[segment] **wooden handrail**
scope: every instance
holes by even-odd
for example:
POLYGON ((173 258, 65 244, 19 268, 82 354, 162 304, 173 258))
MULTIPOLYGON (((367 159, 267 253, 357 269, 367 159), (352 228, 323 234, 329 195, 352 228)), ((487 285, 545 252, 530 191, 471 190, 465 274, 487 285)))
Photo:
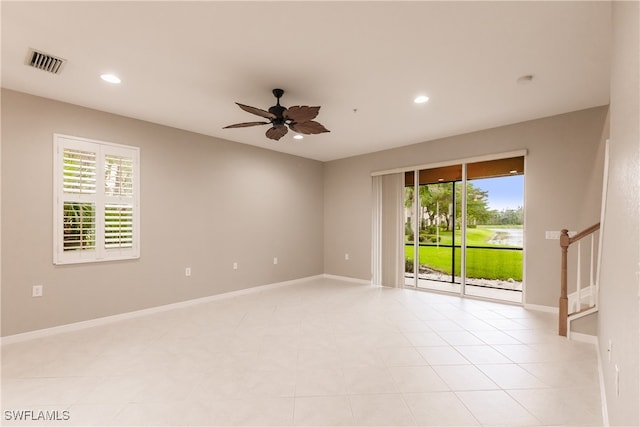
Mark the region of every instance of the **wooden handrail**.
MULTIPOLYGON (((574 236, 569 238, 569 245, 574 243, 587 236, 598 230, 600 227, 600 223, 597 223, 592 226, 582 231, 574 236)), ((568 230, 562 230, 560 234, 567 233, 568 236, 568 230)))
POLYGON ((561 230, 560 240, 561 254, 561 286, 559 304, 559 324, 558 328, 560 336, 567 336, 567 319, 569 315, 568 310, 567 279, 567 259, 568 247, 572 244, 600 229, 600 223, 598 223, 578 233, 574 237, 569 237, 568 230, 566 229, 561 230))

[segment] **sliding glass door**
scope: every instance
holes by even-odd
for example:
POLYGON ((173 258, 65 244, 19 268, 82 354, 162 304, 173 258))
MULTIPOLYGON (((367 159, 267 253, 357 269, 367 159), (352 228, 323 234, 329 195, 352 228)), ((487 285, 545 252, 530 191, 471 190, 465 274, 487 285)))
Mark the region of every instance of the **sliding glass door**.
POLYGON ((523 207, 524 157, 513 158, 410 171, 405 174, 404 212, 405 226, 405 285, 413 287, 493 298, 517 302, 522 302, 523 207))
POLYGON ((461 269, 460 232, 462 199, 460 182, 462 171, 461 165, 438 168, 405 173, 405 200, 406 222, 405 229, 406 283, 410 286, 459 293, 462 281, 460 274, 461 269))

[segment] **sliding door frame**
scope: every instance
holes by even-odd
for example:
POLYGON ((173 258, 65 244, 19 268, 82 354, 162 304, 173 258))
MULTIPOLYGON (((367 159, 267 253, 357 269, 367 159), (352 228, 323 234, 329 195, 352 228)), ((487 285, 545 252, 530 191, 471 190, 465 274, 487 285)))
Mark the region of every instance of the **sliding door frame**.
MULTIPOLYGON (((527 150, 523 149, 508 152, 504 152, 453 160, 392 169, 373 172, 370 174, 373 177, 398 173, 414 172, 414 188, 413 225, 414 238, 413 247, 414 274, 412 287, 418 290, 419 246, 419 239, 417 238, 418 222, 420 208, 419 193, 419 171, 425 169, 430 169, 448 166, 458 165, 462 165, 461 198, 461 243, 460 260, 461 264, 460 269, 461 274, 460 276, 461 282, 459 295, 463 297, 466 296, 466 258, 467 222, 466 218, 467 212, 467 164, 472 163, 510 158, 515 157, 523 157, 526 165, 527 150)), ((523 261, 523 286, 522 303, 524 303, 526 296, 525 276, 526 256, 525 250, 523 261)), ((455 281, 455 265, 452 271, 452 280, 455 281)), ((454 205, 454 216, 453 221, 455 230, 455 202, 454 205)), ((524 196, 526 196, 526 180, 525 182, 524 196)), ((402 253, 404 259, 404 244, 402 253)), ((453 194, 455 195, 455 184, 453 194)), ((374 253, 377 248, 373 248, 374 253)), ((373 266, 374 270, 378 267, 373 266)), ((474 295, 473 298, 479 298, 474 295)))
POLYGON ((471 163, 494 160, 498 160, 506 158, 517 157, 526 157, 527 153, 526 149, 511 151, 485 155, 463 158, 453 160, 422 164, 371 172, 371 176, 377 176, 398 173, 403 173, 416 170, 437 168, 440 167, 471 163))
POLYGON ((413 270, 414 274, 413 287, 417 289, 418 287, 419 255, 419 239, 418 234, 419 226, 419 213, 420 209, 419 194, 419 170, 415 169, 414 172, 414 193, 413 200, 414 198, 413 213, 413 222, 412 227, 414 244, 413 245, 413 270))

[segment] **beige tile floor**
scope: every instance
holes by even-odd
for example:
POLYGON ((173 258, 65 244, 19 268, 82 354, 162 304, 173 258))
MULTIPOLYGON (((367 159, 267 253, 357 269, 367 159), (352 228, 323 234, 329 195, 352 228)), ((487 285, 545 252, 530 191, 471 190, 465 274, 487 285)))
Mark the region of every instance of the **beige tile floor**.
POLYGON ((202 304, 93 328, 2 346, 2 425, 245 425, 347 426, 352 425, 465 425, 602 425, 597 359, 594 347, 555 336, 555 316, 503 304, 411 290, 381 288, 330 279, 317 280, 202 304), (45 423, 8 420, 6 411, 68 411, 69 420, 45 423))

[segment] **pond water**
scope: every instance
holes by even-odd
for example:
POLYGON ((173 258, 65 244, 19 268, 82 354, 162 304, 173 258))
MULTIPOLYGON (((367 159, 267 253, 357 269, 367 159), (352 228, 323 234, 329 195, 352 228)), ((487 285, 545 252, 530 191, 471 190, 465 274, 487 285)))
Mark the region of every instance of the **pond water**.
POLYGON ((494 228, 496 229, 489 229, 494 232, 493 237, 487 242, 491 244, 511 246, 523 247, 523 242, 524 232, 523 228, 494 228))

